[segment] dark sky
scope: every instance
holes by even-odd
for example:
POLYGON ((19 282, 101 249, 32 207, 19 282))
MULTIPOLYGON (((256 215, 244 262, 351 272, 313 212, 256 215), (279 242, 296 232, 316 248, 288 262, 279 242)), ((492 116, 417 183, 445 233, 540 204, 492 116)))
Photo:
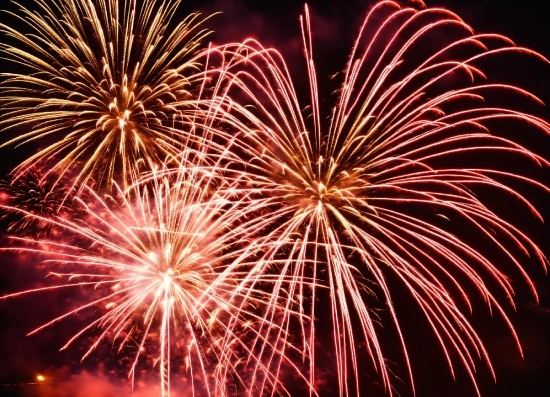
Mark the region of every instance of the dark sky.
MULTIPOLYGON (((108 364, 102 363, 101 358, 93 358, 80 366, 78 362, 79 350, 58 352, 68 331, 62 325, 29 338, 23 335, 52 317, 51 302, 62 303, 66 297, 59 293, 54 298, 41 295, 0 301, 0 396, 50 397, 55 395, 71 397, 129 396, 127 379, 117 381, 108 364), (44 374, 52 385, 34 385, 36 374, 44 374)), ((541 304, 537 306, 518 280, 517 314, 510 314, 524 349, 525 357, 523 361, 515 351, 513 341, 501 320, 491 318, 486 310, 479 310, 472 320, 483 337, 497 373, 497 385, 493 383, 486 368, 479 362, 479 384, 483 397, 540 397, 550 395, 550 344, 549 339, 550 311, 549 278, 533 263, 527 263, 527 269, 540 291, 541 304)), ((216 43, 241 40, 250 36, 261 40, 265 46, 275 46, 283 53, 296 80, 305 80, 299 23, 298 18, 304 3, 296 0, 188 0, 182 5, 181 16, 194 9, 207 13, 222 11, 208 26, 215 31, 211 39, 216 43)), ((478 32, 497 32, 510 37, 519 45, 529 47, 550 58, 550 2, 541 0, 508 1, 490 0, 426 0, 427 6, 441 6, 453 10, 478 32)), ((314 34, 314 47, 321 85, 324 78, 343 69, 347 56, 363 17, 374 2, 367 0, 309 1, 314 34)), ((430 346, 431 337, 420 319, 415 319, 413 309, 403 326, 414 329, 411 333, 416 340, 410 345, 417 384, 417 397, 463 397, 476 395, 465 374, 459 370, 456 383, 450 376, 438 349, 430 346)), ((40 281, 42 276, 34 271, 34 261, 26 257, 1 254, 0 259, 0 295, 26 288, 40 281)), ((550 104, 550 72, 548 67, 536 73, 519 68, 518 80, 550 104)), ((526 221, 526 228, 550 257, 548 227, 526 221)), ((364 396, 381 396, 375 375, 364 373, 364 396)), ((540 207, 546 222, 550 225, 549 197, 529 192, 534 202, 540 207)), ((158 389, 146 380, 136 388, 135 397, 159 396, 158 389)), ((412 396, 409 388, 396 382, 401 397, 412 396)), ((536 142, 546 146, 542 151, 548 156, 549 139, 536 142)), ((322 397, 332 397, 335 393, 321 392, 322 397)), ((21 4, 31 4, 32 0, 24 0, 21 4)), ((2 158, 10 149, 3 149, 2 158)), ((548 118, 547 110, 542 112, 548 118)))

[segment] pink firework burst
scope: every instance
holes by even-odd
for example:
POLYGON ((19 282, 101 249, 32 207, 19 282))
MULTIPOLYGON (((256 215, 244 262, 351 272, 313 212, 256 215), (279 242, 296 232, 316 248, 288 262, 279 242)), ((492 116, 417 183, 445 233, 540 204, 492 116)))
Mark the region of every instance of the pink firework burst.
POLYGON ((494 201, 483 198, 487 190, 506 198, 542 219, 534 206, 521 194, 521 185, 532 185, 546 194, 550 189, 509 163, 516 162, 548 171, 550 162, 523 144, 514 132, 518 129, 531 134, 550 134, 550 123, 520 108, 542 104, 538 98, 520 87, 491 80, 489 63, 507 56, 530 57, 548 65, 546 58, 497 34, 478 34, 452 11, 436 8, 414 10, 386 0, 374 6, 365 19, 342 76, 337 100, 326 122, 315 65, 308 9, 301 19, 310 90, 310 104, 303 106, 281 54, 252 40, 218 47, 219 73, 214 79, 218 96, 211 103, 220 126, 220 138, 238 142, 233 147, 242 160, 234 169, 250 175, 251 185, 244 190, 260 214, 254 244, 263 252, 254 271, 296 280, 289 289, 303 298, 300 308, 312 321, 302 323, 303 348, 310 363, 310 384, 315 384, 317 326, 329 310, 340 395, 360 394, 359 344, 363 344, 388 393, 393 394, 392 379, 380 335, 382 318, 392 321, 414 386, 404 327, 394 303, 396 295, 406 294, 418 305, 442 350, 453 377, 457 364, 465 368, 477 392, 476 361, 483 360, 494 375, 489 355, 470 319, 475 296, 481 296, 489 310, 499 314, 522 349, 504 306, 514 307, 514 290, 508 274, 521 275, 537 300, 537 293, 521 261, 533 255, 546 271, 548 262, 543 252, 520 228, 498 214, 494 201), (325 306, 316 285, 324 284, 330 292, 325 306), (305 275, 313 279, 313 287, 301 285, 305 275))

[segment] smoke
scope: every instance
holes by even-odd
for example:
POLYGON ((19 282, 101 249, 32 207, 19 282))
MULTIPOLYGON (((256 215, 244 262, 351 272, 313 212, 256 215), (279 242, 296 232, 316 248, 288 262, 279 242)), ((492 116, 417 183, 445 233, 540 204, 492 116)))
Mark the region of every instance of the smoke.
MULTIPOLYGON (((130 379, 119 380, 100 371, 93 372, 83 371, 77 374, 69 375, 69 369, 66 367, 56 371, 54 375, 45 376, 43 383, 23 387, 22 397, 131 397, 142 397, 161 396, 159 382, 152 379, 149 381, 136 381, 133 388, 130 379)), ((171 390, 171 397, 187 397, 192 395, 191 391, 187 392, 181 388, 171 390)))

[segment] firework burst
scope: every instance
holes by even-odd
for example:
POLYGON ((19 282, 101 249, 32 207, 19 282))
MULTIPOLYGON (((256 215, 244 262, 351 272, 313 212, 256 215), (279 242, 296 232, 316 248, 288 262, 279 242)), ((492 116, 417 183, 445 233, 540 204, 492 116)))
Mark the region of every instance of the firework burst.
MULTIPOLYGON (((524 146, 509 131, 511 125, 539 133, 550 134, 550 124, 540 118, 501 104, 493 98, 505 97, 514 102, 529 101, 541 104, 538 98, 516 86, 488 81, 482 67, 486 61, 510 54, 535 57, 548 64, 547 60, 530 50, 517 47, 508 39, 496 34, 477 34, 456 15, 449 10, 403 8, 392 2, 380 2, 368 14, 350 56, 327 127, 322 116, 308 12, 302 19, 303 42, 309 76, 311 102, 304 112, 281 54, 252 40, 217 48, 220 61, 215 107, 229 139, 238 138, 236 153, 244 160, 236 168, 251 175, 252 185, 242 192, 253 195, 252 203, 261 215, 254 244, 263 250, 254 271, 296 278, 289 291, 303 297, 301 308, 313 320, 327 308, 317 306, 316 284, 328 286, 336 364, 341 395, 359 394, 358 344, 361 338, 389 394, 393 393, 391 372, 383 353, 373 295, 382 296, 385 308, 395 325, 414 389, 413 378, 405 340, 387 279, 398 281, 419 306, 442 348, 453 377, 457 362, 464 366, 478 394, 475 376, 477 360, 481 359, 492 369, 487 350, 467 317, 472 308, 471 288, 481 295, 489 308, 502 316, 521 348, 499 297, 504 297, 513 307, 513 287, 506 273, 486 255, 483 246, 495 247, 523 277, 536 299, 536 291, 521 263, 522 256, 535 256, 546 270, 548 263, 543 253, 525 233, 502 217, 476 193, 485 188, 515 198, 540 219, 538 212, 514 186, 529 182, 548 194, 549 188, 508 166, 497 168, 483 160, 487 158, 526 159, 536 167, 549 168, 549 162, 524 146), (300 284, 305 274, 314 280, 311 289, 300 284), (459 230, 465 227, 481 241, 481 245, 459 230)), ((315 321, 302 324, 303 344, 311 363, 310 384, 315 384, 315 321)))
POLYGON ((20 6, 19 13, 9 15, 23 24, 29 31, 24 32, 2 24, 0 30, 16 45, 0 44, 4 56, 25 72, 3 73, 1 104, 5 110, 1 124, 4 129, 28 130, 5 142, 4 146, 42 140, 44 147, 17 167, 16 175, 23 173, 38 161, 55 159, 57 172, 62 175, 76 169, 73 185, 84 186, 91 177, 101 186, 110 189, 114 180, 125 186, 135 180, 136 174, 160 165, 167 154, 176 154, 183 146, 180 130, 190 129, 195 115, 193 103, 200 89, 201 76, 197 56, 202 41, 209 32, 199 29, 202 21, 199 14, 192 14, 182 22, 168 26, 181 0, 158 1, 114 0, 62 0, 50 3, 37 0, 38 12, 20 6))
POLYGON ((194 166, 155 172, 134 187, 130 198, 119 189, 117 197, 102 198, 91 189, 87 189, 90 198, 86 204, 80 200, 83 216, 76 219, 55 214, 40 215, 16 207, 3 207, 42 223, 50 224, 64 234, 65 239, 13 237, 14 242, 9 250, 47 256, 44 265, 56 283, 50 286, 4 296, 3 299, 29 293, 45 292, 63 288, 87 289, 87 303, 75 302, 76 307, 31 332, 33 334, 66 318, 80 314, 95 317, 72 337, 62 349, 87 336, 92 338, 83 359, 92 353, 104 339, 112 339, 116 352, 124 357, 134 355, 129 373, 133 379, 140 357, 153 361, 160 369, 162 396, 170 396, 170 376, 173 368, 186 370, 195 394, 229 396, 238 391, 239 395, 249 395, 286 393, 276 376, 287 349, 296 349, 288 343, 288 333, 263 313, 278 311, 288 316, 296 302, 293 297, 270 299, 260 286, 273 283, 275 279, 249 273, 246 245, 241 242, 251 233, 242 219, 247 217, 242 199, 235 199, 232 186, 207 166, 194 166), (172 350, 178 352, 177 358, 171 357, 172 350), (281 334, 286 345, 277 339, 281 334))
POLYGON ((42 219, 54 216, 69 217, 75 217, 78 211, 74 205, 74 199, 71 189, 67 187, 65 181, 59 179, 52 173, 48 173, 41 166, 34 166, 10 182, 1 182, 0 188, 4 196, 7 207, 18 209, 9 211, 5 216, 11 221, 6 231, 21 235, 32 235, 38 238, 51 235, 54 231, 51 223, 42 221, 42 219))

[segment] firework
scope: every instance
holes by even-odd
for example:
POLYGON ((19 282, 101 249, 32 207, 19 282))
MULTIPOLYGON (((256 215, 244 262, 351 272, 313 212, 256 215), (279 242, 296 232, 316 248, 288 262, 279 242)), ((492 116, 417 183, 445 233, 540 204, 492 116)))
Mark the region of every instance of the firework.
POLYGON ((154 362, 160 369, 162 396, 170 396, 170 375, 173 369, 186 368, 194 394, 227 396, 239 391, 239 395, 259 395, 266 389, 272 394, 286 392, 276 377, 287 350, 293 349, 286 330, 277 325, 276 319, 263 314, 275 311, 291 316, 295 299, 289 295, 272 300, 260 287, 274 283, 274 279, 250 273, 251 264, 244 260, 251 257, 244 243, 250 233, 243 198, 236 199, 233 192, 238 181, 218 177, 215 170, 203 165, 182 167, 156 171, 134 187, 130 198, 118 188, 118 196, 103 199, 91 189, 86 189, 90 197, 86 203, 79 199, 84 215, 75 219, 50 213, 44 216, 14 207, 7 208, 39 222, 53 225, 66 239, 13 237, 14 242, 9 249, 21 253, 25 252, 48 257, 42 264, 49 270, 49 279, 57 280, 49 286, 7 295, 3 299, 29 293, 46 292, 62 288, 85 289, 87 302, 82 303, 77 292, 73 300, 75 307, 69 307, 67 312, 34 330, 33 334, 66 318, 77 315, 91 320, 67 342, 63 350, 80 339, 91 340, 83 359, 90 355, 104 339, 112 339, 114 348, 122 357, 133 356, 130 373, 133 380, 140 358, 154 362), (176 358, 170 356, 172 351, 179 352, 176 358))
POLYGON ((22 22, 28 31, 19 31, 2 23, 0 30, 16 45, 0 44, 3 55, 24 72, 3 73, 1 104, 5 110, 0 122, 4 130, 24 131, 6 142, 4 146, 40 140, 45 146, 18 166, 16 174, 23 173, 38 161, 55 159, 57 173, 74 175, 73 185, 84 186, 92 177, 99 187, 112 188, 113 179, 125 187, 135 180, 136 174, 160 165, 167 154, 176 154, 184 145, 181 130, 192 130, 195 113, 193 103, 199 94, 201 79, 197 55, 202 41, 208 32, 200 29, 202 21, 199 14, 192 14, 185 20, 167 28, 181 0, 158 1, 114 0, 64 0, 48 2, 36 0, 37 12, 20 6, 19 13, 9 16, 22 22))
POLYGON ((21 235, 32 235, 38 238, 42 236, 48 236, 54 233, 51 223, 41 221, 40 218, 49 218, 53 216, 70 217, 75 217, 78 212, 74 205, 74 197, 72 190, 66 186, 65 181, 58 178, 55 174, 46 172, 44 167, 34 166, 17 178, 12 178, 11 183, 1 182, 0 188, 5 196, 5 204, 9 207, 18 209, 9 212, 4 216, 11 221, 6 231, 21 235))
MULTIPOLYGON (((540 103, 539 99, 517 86, 488 81, 481 65, 504 55, 543 57, 496 34, 477 34, 455 14, 447 10, 402 8, 392 2, 381 2, 367 15, 349 59, 329 123, 325 126, 316 74, 308 11, 302 19, 303 42, 309 76, 311 105, 301 105, 284 60, 276 50, 264 48, 254 40, 222 46, 216 50, 220 66, 215 87, 219 92, 212 105, 224 126, 218 133, 235 141, 236 152, 244 160, 234 168, 250 174, 251 184, 242 194, 252 194, 252 203, 260 215, 254 244, 262 250, 253 272, 295 278, 287 290, 302 297, 301 308, 311 320, 330 310, 340 396, 359 393, 358 343, 362 340, 389 394, 393 391, 391 375, 379 337, 377 305, 372 296, 382 297, 400 340, 413 389, 414 383, 403 331, 387 279, 399 281, 420 308, 443 351, 453 377, 457 362, 464 366, 476 390, 475 364, 481 358, 493 372, 487 351, 468 318, 473 302, 467 291, 477 291, 491 310, 499 313, 509 327, 521 353, 521 347, 499 296, 504 296, 513 307, 513 287, 506 273, 485 253, 484 245, 495 248, 517 269, 536 298, 534 286, 521 263, 523 256, 535 256, 546 270, 548 263, 543 253, 525 233, 502 217, 476 194, 486 188, 518 200, 540 219, 538 212, 514 186, 529 182, 547 193, 549 188, 509 166, 511 159, 524 159, 546 170, 550 162, 520 144, 511 129, 550 133, 550 125, 544 119, 504 106, 494 98, 509 98, 507 104, 525 101, 540 103), (318 306, 317 284, 328 286, 330 309, 318 306), (487 157, 504 157, 508 165, 487 165, 487 157), (306 275, 314 281, 309 288, 300 283, 306 275)), ((303 346, 310 361, 310 384, 315 384, 315 321, 301 323, 303 346)))

